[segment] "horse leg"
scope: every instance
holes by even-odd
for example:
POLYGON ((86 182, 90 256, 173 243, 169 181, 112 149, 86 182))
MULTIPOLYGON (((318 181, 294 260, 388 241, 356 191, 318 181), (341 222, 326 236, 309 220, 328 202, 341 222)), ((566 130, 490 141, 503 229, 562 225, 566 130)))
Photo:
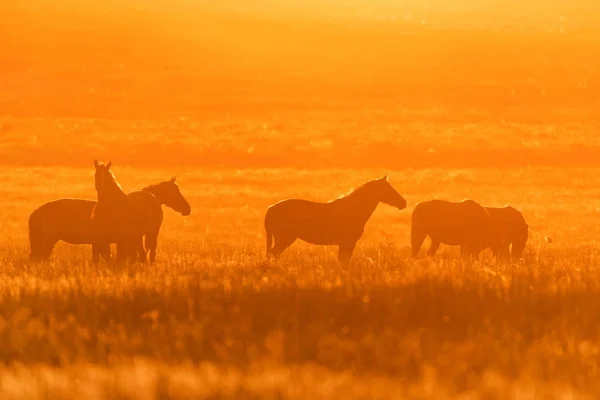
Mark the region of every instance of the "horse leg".
POLYGON ((140 262, 145 263, 147 260, 147 256, 146 249, 144 246, 144 238, 142 234, 138 239, 137 238, 135 244, 136 242, 135 248, 134 255, 137 255, 140 262))
POLYGON ((33 232, 31 228, 29 234, 30 242, 30 260, 37 260, 42 258, 43 250, 43 240, 37 232, 33 232))
POLYGON ((120 264, 126 262, 131 258, 132 258, 131 244, 125 241, 122 241, 117 243, 116 261, 120 264))
POLYGON ((94 244, 92 244, 92 262, 95 266, 98 262, 99 258, 99 252, 98 245, 94 244))
POLYGON ((347 243, 341 244, 339 246, 338 257, 338 261, 344 265, 348 265, 349 263, 356 245, 356 241, 351 243, 347 243))
POLYGON ((96 243, 92 244, 92 258, 93 264, 97 264, 99 260, 99 259, 101 255, 105 260, 107 263, 110 259, 110 243, 96 243))
POLYGON ((269 255, 273 245, 273 235, 271 231, 266 230, 266 252, 267 256, 269 255))
POLYGON ((158 232, 154 232, 149 234, 147 232, 146 237, 146 248, 150 253, 149 257, 150 259, 150 263, 155 263, 158 237, 158 232))
POLYGON ((509 262, 511 259, 511 254, 510 243, 505 243, 507 244, 502 244, 498 247, 496 248, 492 248, 493 255, 498 258, 501 262, 509 262))
POLYGON ((39 254, 39 259, 46 260, 50 258, 53 249, 58 240, 54 240, 43 243, 42 243, 40 247, 41 247, 39 254))
MULTIPOLYGON (((138 242, 137 238, 135 239, 131 239, 129 242, 128 240, 126 257, 130 262, 135 263, 138 259, 138 242)), ((144 254, 144 262, 145 260, 145 252, 144 254)))
POLYGON ((411 240, 412 258, 416 258, 425 239, 427 235, 426 233, 418 231, 415 229, 411 229, 411 240))
POLYGON ((125 247, 123 243, 119 242, 116 245, 116 261, 117 263, 121 263, 123 261, 125 249, 124 247, 125 247))
POLYGON ((109 262, 111 258, 111 250, 110 243, 105 243, 107 244, 102 244, 98 249, 99 255, 103 256, 106 262, 109 262))
POLYGON ((461 245, 461 257, 468 260, 478 259, 481 251, 482 251, 480 247, 471 245, 461 245))
POLYGON ((473 249, 469 246, 465 244, 460 245, 460 249, 461 257, 465 258, 469 258, 471 257, 473 253, 473 249))
POLYGON ((429 249, 428 252, 428 256, 434 256, 441 244, 441 242, 436 240, 432 238, 431 244, 429 249))
POLYGON ((276 258, 285 250, 293 244, 297 238, 292 236, 275 236, 275 244, 272 249, 270 249, 269 253, 276 258))

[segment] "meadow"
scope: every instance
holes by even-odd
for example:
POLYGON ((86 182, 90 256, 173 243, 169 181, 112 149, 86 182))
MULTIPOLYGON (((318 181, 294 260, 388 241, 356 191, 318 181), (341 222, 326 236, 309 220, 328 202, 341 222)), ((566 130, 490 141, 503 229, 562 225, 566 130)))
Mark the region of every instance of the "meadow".
POLYGON ((330 4, 321 15, 310 8, 273 10, 265 0, 255 10, 235 0, 202 9, 183 1, 169 8, 157 1, 142 7, 139 2, 90 2, 87 8, 34 0, 6 7, 4 25, 8 33, 0 69, 5 78, 0 83, 0 394, 3 399, 66 398, 108 399, 267 398, 277 399, 452 398, 594 398, 599 395, 600 233, 598 102, 597 11, 547 9, 530 22, 508 13, 497 16, 444 9, 437 13, 408 2, 399 10, 375 10, 355 0, 343 13, 330 4), (127 192, 175 176, 193 210, 186 219, 166 207, 155 265, 92 265, 90 246, 57 245, 50 261, 38 263, 28 261, 27 216, 42 203, 62 197, 94 198, 93 159, 112 161, 115 175, 127 192), (263 217, 268 205, 288 197, 326 201, 384 173, 409 203, 403 212, 381 204, 369 221, 349 268, 336 263, 337 249, 296 243, 276 261, 266 259, 263 217), (457 249, 443 246, 435 259, 410 259, 410 215, 417 202, 435 198, 458 200, 469 197, 489 206, 512 205, 522 211, 531 229, 523 261, 502 265, 485 252, 477 262, 461 261, 457 249))
MULTIPOLYGON (((582 392, 597 393, 598 327, 600 277, 597 272, 600 250, 595 242, 598 205, 581 198, 598 198, 598 189, 588 184, 598 170, 528 169, 507 173, 482 169, 453 171, 450 175, 440 170, 392 171, 390 180, 411 203, 403 212, 381 204, 370 221, 349 269, 336 264, 336 250, 297 243, 277 261, 265 260, 262 218, 267 205, 277 199, 293 196, 318 199, 332 198, 379 173, 372 170, 191 170, 180 173, 180 189, 193 206, 193 214, 185 219, 167 208, 156 265, 91 265, 89 246, 58 245, 51 262, 28 263, 27 215, 37 204, 52 199, 57 191, 67 196, 93 198, 92 169, 13 169, 5 171, 2 245, 0 249, 2 307, 0 353, 5 364, 1 390, 13 398, 32 398, 48 391, 59 398, 78 391, 103 398, 141 398, 187 398, 194 395, 216 398, 307 398, 363 397, 473 395, 551 396, 582 392), (456 248, 443 248, 436 260, 411 260, 409 244, 410 213, 416 201, 433 197, 460 198, 466 193, 493 205, 512 204, 524 211, 531 226, 531 239, 521 264, 500 265, 487 253, 475 264, 461 261, 456 248), (24 201, 23 192, 31 180, 49 181, 52 191, 41 185, 24 201), (567 179, 574 179, 576 189, 557 189, 567 179)), ((114 167, 122 186, 135 188, 164 179, 162 172, 114 167)))

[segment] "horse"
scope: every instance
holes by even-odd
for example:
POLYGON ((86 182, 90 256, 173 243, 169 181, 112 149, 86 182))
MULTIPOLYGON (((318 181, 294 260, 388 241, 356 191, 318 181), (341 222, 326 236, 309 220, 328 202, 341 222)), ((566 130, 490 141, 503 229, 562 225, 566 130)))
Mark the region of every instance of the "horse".
POLYGON ((264 223, 266 238, 267 257, 272 256, 276 258, 298 239, 314 245, 338 245, 338 260, 344 264, 348 264, 353 253, 357 242, 363 235, 365 225, 380 202, 393 206, 400 210, 406 209, 406 201, 394 188, 389 182, 387 175, 367 182, 347 194, 327 202, 317 202, 300 199, 286 199, 269 206, 265 214, 264 223))
POLYGON ((425 239, 429 235, 431 239, 431 243, 428 253, 429 257, 435 255, 440 245, 460 246, 462 257, 478 256, 480 252, 491 246, 494 255, 501 257, 506 257, 506 238, 503 231, 489 211, 474 200, 468 199, 458 202, 449 201, 437 199, 418 203, 413 211, 411 226, 411 239, 412 257, 416 258, 425 239))
MULTIPOLYGON (((164 205, 178 212, 183 216, 189 216, 191 213, 191 206, 181 193, 179 187, 176 182, 176 177, 172 177, 171 180, 148 186, 142 189, 139 193, 151 193, 156 199, 161 206, 164 205)), ((146 232, 145 239, 146 251, 149 251, 151 264, 155 262, 156 252, 158 236, 162 220, 162 207, 161 209, 161 218, 148 219, 149 225, 146 232)), ((136 198, 135 192, 131 192, 129 196, 136 198)))
POLYGON ((112 163, 99 163, 94 159, 95 173, 95 186, 97 193, 97 202, 91 213, 90 218, 93 222, 95 233, 95 243, 103 245, 112 241, 117 242, 117 262, 130 260, 134 261, 137 253, 141 262, 145 260, 145 254, 140 254, 140 247, 141 239, 148 227, 146 216, 153 213, 159 217, 162 224, 162 209, 160 204, 152 193, 145 191, 137 191, 127 195, 123 190, 110 169, 112 163))
POLYGON ((503 244, 505 248, 501 250, 505 254, 510 254, 510 258, 514 261, 518 261, 521 258, 527 242, 529 233, 529 227, 522 213, 513 207, 508 205, 501 207, 484 207, 496 221, 500 228, 504 233, 507 239, 503 244))
MULTIPOLYGON (((102 255, 107 261, 110 257, 110 243, 102 244, 98 243, 90 216, 97 202, 92 200, 64 198, 45 203, 31 213, 29 220, 30 259, 48 259, 56 243, 61 240, 71 244, 92 244, 92 258, 95 264, 102 255)), ((145 187, 141 190, 151 192, 161 205, 165 205, 185 216, 190 215, 191 207, 181 193, 174 176, 169 180, 145 187)), ((158 233, 162 220, 162 215, 158 218, 159 214, 155 212, 146 217, 151 227, 145 232, 146 249, 141 242, 141 251, 145 253, 150 250, 150 261, 154 263, 158 233)))

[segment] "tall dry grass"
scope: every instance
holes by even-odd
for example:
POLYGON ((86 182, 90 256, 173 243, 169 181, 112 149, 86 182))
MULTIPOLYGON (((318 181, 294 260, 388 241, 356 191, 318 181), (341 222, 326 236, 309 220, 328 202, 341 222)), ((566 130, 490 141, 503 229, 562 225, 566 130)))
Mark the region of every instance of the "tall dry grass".
MULTIPOLYGON (((515 170, 504 183, 513 190, 498 190, 503 172, 484 170, 457 171, 444 175, 431 171, 396 171, 389 179, 409 200, 409 208, 401 212, 381 204, 369 223, 351 266, 346 269, 335 262, 335 249, 297 243, 277 261, 266 261, 261 226, 265 205, 291 195, 324 201, 367 179, 378 171, 218 171, 188 170, 179 175, 181 188, 194 210, 187 220, 168 210, 159 242, 159 262, 155 265, 90 265, 90 247, 59 245, 49 263, 27 262, 26 219, 34 205, 55 197, 57 193, 83 198, 94 194, 89 170, 23 169, 5 173, 2 245, 0 255, 0 356, 3 363, 0 391, 14 399, 48 395, 63 399, 85 390, 99 398, 186 398, 191 395, 213 398, 335 398, 345 392, 349 398, 408 396, 417 397, 472 396, 513 397, 559 396, 579 393, 598 394, 597 369, 599 357, 597 317, 600 308, 599 248, 593 240, 592 204, 583 193, 595 194, 593 185, 560 191, 555 186, 565 179, 586 181, 585 172, 562 170, 515 170), (409 260, 408 221, 415 202, 432 197, 461 198, 476 186, 478 190, 469 194, 490 204, 512 203, 522 208, 533 230, 522 264, 500 265, 486 253, 476 264, 461 261, 455 248, 443 248, 437 260, 409 260), (43 175, 51 184, 24 201, 22 189, 43 175), (556 242, 548 244, 542 238, 550 234, 556 242)), ((162 179, 161 172, 142 172, 116 166, 114 171, 126 190, 162 179)))

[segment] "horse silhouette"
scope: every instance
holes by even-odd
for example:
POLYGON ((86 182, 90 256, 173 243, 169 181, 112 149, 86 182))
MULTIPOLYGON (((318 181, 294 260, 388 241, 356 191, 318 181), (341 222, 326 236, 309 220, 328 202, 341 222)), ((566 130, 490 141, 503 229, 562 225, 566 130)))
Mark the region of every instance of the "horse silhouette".
MULTIPOLYGON (((146 260, 145 254, 140 253, 141 238, 148 229, 148 215, 153 215, 162 222, 162 209, 160 204, 152 193, 145 191, 136 191, 127 195, 116 180, 110 168, 112 163, 99 163, 94 159, 95 173, 95 185, 97 193, 97 202, 90 216, 95 230, 96 242, 101 245, 114 241, 117 245, 117 262, 128 261, 134 261, 138 254, 140 262, 146 260)), ((160 224, 154 224, 154 228, 160 228, 160 224)))
POLYGON ((431 244, 428 252, 428 256, 433 256, 441 244, 460 246, 462 256, 467 257, 478 256, 480 252, 490 247, 495 255, 504 258, 508 257, 507 239, 502 229, 488 210, 474 200, 468 199, 458 202, 454 202, 438 199, 418 203, 413 211, 411 226, 411 240, 412 256, 416 258, 427 235, 431 238, 431 244))
MULTIPOLYGON (((90 216, 97 202, 92 200, 66 198, 45 203, 32 212, 29 219, 30 259, 48 259, 56 243, 61 240, 71 244, 92 244, 92 260, 96 263, 101 255, 108 260, 110 256, 110 243, 99 244, 90 216)), ((152 193, 161 205, 165 205, 187 217, 191 212, 191 207, 181 193, 174 177, 169 180, 145 187, 141 190, 152 193)), ((156 212, 146 216, 149 228, 145 233, 146 245, 145 250, 142 243, 138 243, 142 253, 150 252, 150 261, 154 263, 156 251, 158 234, 162 220, 156 212)))
POLYGON ((529 231, 529 227, 522 213, 511 206, 507 205, 503 207, 485 207, 486 209, 495 220, 502 231, 506 239, 502 245, 504 248, 500 251, 504 254, 510 254, 512 261, 517 261, 521 258, 527 242, 529 231))
POLYGON ((298 199, 286 199, 268 207, 264 220, 266 239, 267 256, 277 257, 298 239, 317 245, 339 245, 338 260, 345 264, 349 263, 358 240, 362 237, 365 225, 380 202, 393 206, 401 210, 406 208, 406 201, 394 188, 389 182, 387 173, 384 177, 367 182, 343 196, 324 203, 298 199))

